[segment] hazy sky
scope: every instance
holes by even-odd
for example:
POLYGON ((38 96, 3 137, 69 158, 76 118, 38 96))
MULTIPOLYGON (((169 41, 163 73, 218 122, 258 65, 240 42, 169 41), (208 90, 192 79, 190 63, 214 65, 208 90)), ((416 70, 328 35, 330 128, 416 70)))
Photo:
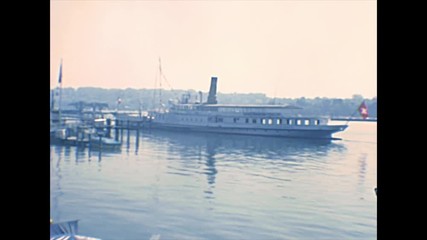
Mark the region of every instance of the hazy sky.
MULTIPOLYGON (((163 72, 173 89, 191 89, 208 91, 211 76, 218 76, 218 91, 226 93, 237 92, 255 92, 264 93, 271 97, 350 97, 354 94, 361 94, 369 99, 376 95, 376 60, 376 1, 362 0, 351 0, 329 1, 325 0, 269 1, 76 1, 51 1, 51 80, 51 87, 57 87, 60 59, 63 58, 63 87, 77 87, 88 86, 108 88, 154 88, 160 56, 163 72)), ((163 87, 170 90, 169 85, 163 82, 163 87)))

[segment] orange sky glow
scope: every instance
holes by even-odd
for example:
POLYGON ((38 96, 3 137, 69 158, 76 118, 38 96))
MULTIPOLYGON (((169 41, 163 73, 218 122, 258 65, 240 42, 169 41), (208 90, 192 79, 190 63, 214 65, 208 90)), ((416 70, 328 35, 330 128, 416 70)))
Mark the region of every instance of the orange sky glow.
MULTIPOLYGON (((50 82, 52 88, 57 87, 60 59, 63 58, 63 87, 83 87, 87 86, 107 88, 154 88, 160 57, 164 74, 173 89, 191 89, 208 91, 211 76, 218 76, 218 91, 225 93, 247 93, 251 92, 264 93, 271 97, 333 97, 348 98, 355 94, 360 94, 367 98, 376 96, 377 49, 376 44, 376 1, 317 1, 51 1, 51 13, 50 82)), ((169 84, 163 83, 164 89, 170 89, 169 84)))

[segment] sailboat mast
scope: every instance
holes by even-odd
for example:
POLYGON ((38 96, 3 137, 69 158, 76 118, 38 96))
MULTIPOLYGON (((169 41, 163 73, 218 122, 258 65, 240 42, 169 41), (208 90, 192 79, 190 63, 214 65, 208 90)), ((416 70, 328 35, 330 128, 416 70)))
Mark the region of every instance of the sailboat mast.
POLYGON ((63 124, 62 123, 61 111, 62 95, 62 60, 61 58, 60 66, 58 82, 59 82, 59 92, 60 90, 59 97, 58 109, 59 117, 59 125, 63 124))
POLYGON ((55 89, 52 89, 51 92, 51 112, 53 112, 55 103, 55 89))
POLYGON ((161 62, 161 58, 159 58, 159 75, 160 73, 159 79, 160 77, 159 82, 159 100, 160 110, 162 106, 162 96, 161 98, 162 94, 161 96, 162 92, 161 93, 162 89, 162 78, 163 74, 162 73, 161 62))

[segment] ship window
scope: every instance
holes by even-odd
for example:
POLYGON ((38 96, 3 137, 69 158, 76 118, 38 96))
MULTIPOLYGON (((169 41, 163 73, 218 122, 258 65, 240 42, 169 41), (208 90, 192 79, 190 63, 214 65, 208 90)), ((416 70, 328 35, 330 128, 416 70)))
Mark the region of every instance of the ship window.
POLYGON ((249 118, 246 118, 245 123, 249 123, 249 118))
POLYGON ((233 118, 233 122, 235 123, 239 121, 239 118, 233 118))
POLYGON ((264 126, 266 123, 266 119, 262 118, 261 121, 261 122, 264 126))
POLYGON ((319 120, 315 119, 317 120, 314 120, 314 125, 319 125, 319 120))
POLYGON ((292 125, 293 123, 292 119, 287 119, 287 123, 288 125, 292 125))
POLYGON ((256 124, 257 123, 257 119, 252 119, 252 123, 256 124))
POLYGON ((282 119, 278 118, 280 119, 277 119, 277 125, 283 124, 282 123, 282 119))
POLYGON ((301 125, 301 119, 297 119, 296 121, 296 125, 301 125))
POLYGON ((304 121, 304 125, 310 125, 310 121, 307 119, 305 120, 304 121))
POLYGON ((268 123, 270 126, 273 122, 273 120, 272 119, 268 119, 268 123))
POLYGON ((223 118, 217 118, 217 122, 223 122, 223 118))

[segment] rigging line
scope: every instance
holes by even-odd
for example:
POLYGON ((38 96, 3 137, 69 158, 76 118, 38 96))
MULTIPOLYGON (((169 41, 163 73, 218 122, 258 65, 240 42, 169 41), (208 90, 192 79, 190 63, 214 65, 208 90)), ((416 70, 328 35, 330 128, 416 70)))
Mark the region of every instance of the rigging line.
POLYGON ((171 89, 171 93, 172 93, 174 97, 179 99, 179 97, 177 93, 176 94, 175 90, 171 85, 168 80, 167 80, 165 75, 162 75, 162 76, 170 89, 171 89))
POLYGON ((163 79, 164 79, 167 84, 170 89, 171 87, 171 90, 175 90, 173 88, 167 79, 165 75, 162 74, 163 79))
POLYGON ((161 60, 159 57, 159 64, 160 80, 160 89, 161 87, 161 79, 163 78, 168 86, 171 90, 173 95, 177 98, 179 98, 179 97, 175 91, 175 90, 167 79, 165 75, 163 74, 161 66, 161 60))

